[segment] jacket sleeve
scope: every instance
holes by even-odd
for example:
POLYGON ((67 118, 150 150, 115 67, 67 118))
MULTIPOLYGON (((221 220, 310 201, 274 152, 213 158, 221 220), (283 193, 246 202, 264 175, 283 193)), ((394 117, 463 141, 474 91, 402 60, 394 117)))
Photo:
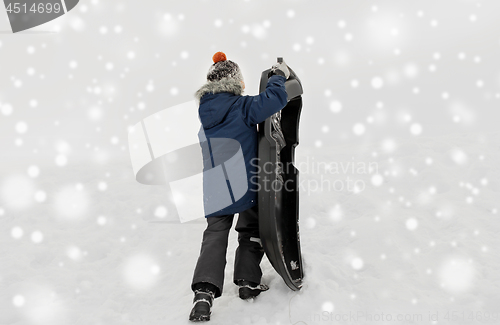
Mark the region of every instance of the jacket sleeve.
POLYGON ((285 85, 285 77, 278 75, 274 75, 269 78, 265 91, 258 95, 254 96, 243 96, 242 117, 243 119, 248 126, 253 126, 266 120, 270 116, 279 111, 287 105, 287 95, 285 85))

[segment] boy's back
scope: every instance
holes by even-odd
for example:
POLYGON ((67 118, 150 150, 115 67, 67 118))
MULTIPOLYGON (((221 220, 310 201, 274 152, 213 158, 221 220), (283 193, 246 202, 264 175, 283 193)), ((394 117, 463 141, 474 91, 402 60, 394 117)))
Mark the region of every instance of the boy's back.
POLYGON ((223 173, 229 184, 229 190, 226 190, 217 179, 215 173, 211 177, 208 173, 204 172, 204 201, 206 217, 235 213, 243 211, 255 205, 257 200, 257 163, 253 159, 257 158, 257 130, 256 125, 283 108, 287 102, 287 93, 284 85, 286 78, 280 75, 273 75, 269 80, 265 91, 257 96, 242 96, 243 90, 243 84, 240 80, 232 78, 223 78, 219 80, 209 81, 198 90, 195 95, 199 103, 199 115, 203 128, 203 134, 199 134, 204 160, 204 171, 214 168, 222 164, 223 173), (241 167, 244 163, 247 178, 242 182, 241 167), (214 211, 213 207, 220 206, 222 202, 226 202, 223 208, 214 211), (238 155, 238 149, 235 145, 241 145, 242 155, 238 155), (223 163, 229 159, 229 163, 223 163))

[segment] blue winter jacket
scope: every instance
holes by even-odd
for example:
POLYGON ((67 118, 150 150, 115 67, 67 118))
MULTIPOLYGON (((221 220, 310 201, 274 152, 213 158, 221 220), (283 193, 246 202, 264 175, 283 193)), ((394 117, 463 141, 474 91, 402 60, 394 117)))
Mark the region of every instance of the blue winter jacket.
POLYGON ((242 96, 243 90, 241 83, 235 80, 224 78, 219 81, 206 82, 194 95, 199 102, 199 116, 203 130, 198 134, 203 155, 203 185, 205 217, 217 216, 238 213, 254 206, 257 202, 257 165, 256 161, 258 149, 258 134, 256 125, 260 123, 286 106, 287 102, 287 95, 285 87, 285 77, 278 75, 272 75, 269 79, 265 91, 255 96, 242 96))

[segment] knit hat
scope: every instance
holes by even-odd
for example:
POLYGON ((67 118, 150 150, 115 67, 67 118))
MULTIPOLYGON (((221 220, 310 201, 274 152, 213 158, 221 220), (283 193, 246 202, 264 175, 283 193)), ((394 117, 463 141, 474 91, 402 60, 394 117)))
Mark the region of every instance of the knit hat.
POLYGON ((227 60, 226 55, 222 52, 216 52, 213 57, 214 64, 209 68, 207 75, 207 81, 218 81, 224 78, 233 79, 239 81, 243 81, 243 77, 240 70, 239 66, 235 63, 229 60, 227 60))

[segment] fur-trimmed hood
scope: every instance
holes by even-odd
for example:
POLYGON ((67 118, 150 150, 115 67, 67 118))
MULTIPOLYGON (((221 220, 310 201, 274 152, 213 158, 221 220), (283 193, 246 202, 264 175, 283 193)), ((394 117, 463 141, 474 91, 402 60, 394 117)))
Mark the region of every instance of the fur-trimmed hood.
POLYGON ((240 96, 243 94, 243 87, 240 81, 232 79, 226 78, 222 78, 221 80, 215 81, 209 81, 202 86, 195 94, 195 99, 199 105, 201 99, 205 94, 212 93, 214 94, 224 92, 228 92, 240 96))

